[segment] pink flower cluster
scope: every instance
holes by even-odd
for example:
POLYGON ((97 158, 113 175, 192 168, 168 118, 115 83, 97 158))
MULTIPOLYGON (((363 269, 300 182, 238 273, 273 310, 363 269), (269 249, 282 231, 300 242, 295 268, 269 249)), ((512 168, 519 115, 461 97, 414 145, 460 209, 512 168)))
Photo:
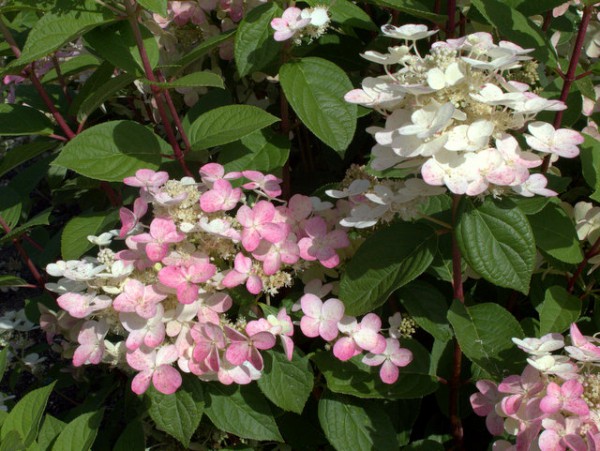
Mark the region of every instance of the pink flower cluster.
POLYGON ((390 318, 390 330, 388 339, 381 334, 382 321, 377 314, 369 313, 359 322, 356 317, 344 314, 344 305, 339 299, 331 298, 323 302, 320 298, 326 296, 332 288, 331 284, 322 285, 318 279, 306 284, 305 293, 292 310, 301 310, 304 316, 301 318, 300 327, 304 335, 311 338, 320 337, 328 342, 333 343, 333 355, 341 361, 346 361, 366 351, 368 353, 363 357, 362 362, 370 366, 380 366, 380 379, 387 384, 393 384, 399 378, 399 368, 407 366, 413 359, 411 351, 400 347, 398 328, 401 320, 399 313, 390 318))
MULTIPOLYGON (((182 383, 180 371, 194 374, 204 380, 217 379, 225 384, 245 384, 260 377, 263 366, 261 351, 274 348, 278 336, 287 357, 291 359, 294 346, 292 320, 284 309, 267 317, 248 321, 242 315, 234 319, 236 290, 245 289, 250 295, 270 297, 291 284, 294 273, 313 268, 318 272, 340 264, 337 250, 350 245, 345 231, 337 225, 340 215, 332 207, 316 212, 311 198, 297 194, 285 203, 276 198, 281 194, 279 178, 256 171, 226 172, 223 166, 211 162, 200 169, 201 184, 189 177, 171 181, 165 172, 142 170, 124 180, 125 184, 139 188, 140 196, 134 201, 132 209, 121 208, 122 229, 90 239, 101 247, 96 258, 58 262, 47 266, 48 273, 60 279, 47 288, 59 294, 57 302, 62 312, 44 311, 41 323, 49 340, 59 333, 68 338, 63 343, 64 355, 72 355, 74 366, 104 362, 136 370, 131 389, 140 395, 152 384, 162 393, 173 393, 182 383), (124 248, 116 253, 108 247, 114 237, 124 240, 124 248), (147 225, 142 222, 150 210, 152 214, 147 225)), ((373 347, 364 336, 368 326, 350 325, 352 339, 364 349, 382 351, 386 342, 383 338, 373 347)), ((353 345, 349 342, 343 351, 346 356, 353 345)))
POLYGON ((528 364, 521 375, 510 375, 499 384, 486 380, 479 380, 476 385, 479 392, 472 395, 470 399, 472 407, 477 415, 486 417, 486 426, 492 435, 508 434, 517 438, 513 444, 505 440, 496 440, 493 449, 522 451, 537 449, 544 451, 594 451, 600 449, 600 374, 597 367, 600 362, 600 350, 598 339, 582 335, 576 324, 572 324, 570 330, 571 346, 564 346, 564 338, 559 334, 548 334, 540 338, 512 339, 518 346, 529 354, 528 364), (568 355, 555 355, 551 353, 563 348, 568 355))

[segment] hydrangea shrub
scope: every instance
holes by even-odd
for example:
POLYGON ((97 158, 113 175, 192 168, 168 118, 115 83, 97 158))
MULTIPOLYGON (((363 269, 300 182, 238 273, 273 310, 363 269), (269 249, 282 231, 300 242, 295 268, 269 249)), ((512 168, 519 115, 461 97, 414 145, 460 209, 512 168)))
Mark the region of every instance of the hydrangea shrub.
POLYGON ((23 273, 0 275, 0 286, 30 291, 22 317, 40 339, 17 370, 6 352, 0 354, 1 393, 0 442, 9 449, 161 447, 207 448, 402 449, 595 450, 599 445, 597 271, 600 249, 597 83, 600 40, 598 5, 593 1, 504 2, 491 0, 329 2, 109 0, 0 1, 2 95, 0 133, 3 137, 0 196, 1 245, 23 259, 23 273), (35 389, 24 395, 25 375, 35 381, 35 389))

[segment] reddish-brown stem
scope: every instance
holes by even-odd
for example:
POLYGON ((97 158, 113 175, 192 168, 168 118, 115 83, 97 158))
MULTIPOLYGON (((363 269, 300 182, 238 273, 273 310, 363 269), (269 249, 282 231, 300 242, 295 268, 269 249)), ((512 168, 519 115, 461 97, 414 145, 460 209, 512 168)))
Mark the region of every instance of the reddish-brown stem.
MULTIPOLYGON (((163 91, 168 108, 183 141, 186 147, 185 154, 191 150, 191 144, 184 129, 176 108, 169 93, 168 89, 165 88, 163 91)), ((166 81, 164 77, 159 71, 159 78, 162 82, 166 81)))
MULTIPOLYGON (((451 432, 455 445, 455 449, 460 450, 464 449, 463 430, 462 423, 458 412, 459 398, 459 389, 461 385, 460 377, 461 375, 462 351, 456 339, 454 345, 453 370, 452 377, 449 383, 449 410, 451 426, 451 432)), ((453 198, 452 211, 452 222, 453 226, 452 237, 452 258, 453 280, 453 297, 464 304, 464 296, 462 280, 461 255, 456 236, 456 226, 458 219, 458 212, 461 196, 455 194, 453 198)))
MULTIPOLYGON (((34 66, 32 63, 31 68, 24 70, 25 76, 29 78, 40 96, 53 116, 58 125, 59 125, 69 140, 75 137, 75 133, 70 128, 60 113, 56 108, 37 77, 34 70, 34 66)), ((10 31, 3 21, 3 17, 0 14, 0 30, 10 47, 14 55, 18 58, 21 54, 20 50, 10 31)))
POLYGON ((542 29, 545 33, 548 30, 551 24, 553 16, 552 14, 552 10, 548 10, 545 15, 544 17, 544 21, 542 25, 542 29))
POLYGON ((110 202, 113 207, 117 207, 121 205, 122 201, 120 195, 115 192, 108 182, 104 181, 100 183, 100 185, 101 189, 105 192, 110 202))
POLYGON ((51 134, 47 136, 49 137, 49 138, 65 142, 69 140, 68 139, 62 136, 54 134, 51 134))
POLYGON ((456 26, 456 0, 448 0, 447 5, 447 12, 448 20, 446 26, 446 39, 454 37, 456 26))
POLYGON ((58 80, 61 87, 66 100, 70 104, 72 103, 72 99, 68 91, 68 88, 60 67, 60 64, 56 56, 57 55, 52 55, 52 60, 53 66, 56 71, 58 80))
MULTIPOLYGON (((29 269, 33 276, 36 281, 37 285, 40 289, 44 289, 45 283, 44 279, 31 259, 26 251, 22 246, 20 242, 18 236, 12 240, 12 241, 19 254, 29 269)), ((12 230, 0 215, 0 225, 8 235, 12 230)))
MULTIPOLYGON (((562 102, 566 103, 572 84, 577 80, 576 75, 576 69, 582 53, 586 32, 592 15, 593 7, 592 5, 584 7, 583 14, 579 27, 576 39, 567 72, 565 76, 560 98, 562 102)), ((564 113, 564 109, 556 113, 553 124, 554 128, 556 129, 560 128, 564 113)), ((541 170, 543 173, 547 172, 550 162, 550 155, 545 157, 541 170)))
MULTIPOLYGON (((177 141, 175 134, 168 117, 162 97, 160 88, 154 84, 150 84, 151 90, 155 99, 158 112, 166 132, 167 138, 172 148, 176 158, 180 164, 186 176, 193 176, 185 162, 183 153, 177 141)), ((156 83, 158 81, 154 74, 146 51, 138 22, 137 11, 137 0, 126 0, 125 4, 129 22, 132 28, 137 47, 141 58, 146 78, 150 81, 156 83)))
POLYGON ((589 259, 599 254, 600 252, 600 238, 598 238, 590 250, 586 253, 582 262, 580 263, 575 272, 568 282, 568 292, 571 293, 573 292, 575 285, 579 277, 588 263, 589 259))

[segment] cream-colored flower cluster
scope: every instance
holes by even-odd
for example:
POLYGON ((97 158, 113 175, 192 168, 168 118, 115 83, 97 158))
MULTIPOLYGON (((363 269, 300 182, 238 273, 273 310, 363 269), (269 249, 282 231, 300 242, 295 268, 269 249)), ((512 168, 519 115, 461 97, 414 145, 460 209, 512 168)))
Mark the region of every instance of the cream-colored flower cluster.
POLYGON ((371 166, 375 171, 396 167, 414 167, 428 185, 445 186, 454 193, 472 195, 503 195, 512 192, 528 197, 535 195, 551 196, 557 194, 546 187, 547 181, 544 175, 530 171, 542 165, 544 155, 549 155, 553 163, 559 156, 571 158, 579 154, 578 146, 584 140, 579 133, 568 129, 555 129, 551 124, 533 120, 541 111, 560 111, 567 107, 559 100, 549 100, 533 92, 532 85, 535 81, 535 64, 528 54, 533 51, 504 40, 496 44, 489 33, 475 33, 461 38, 435 42, 426 56, 420 54, 415 41, 432 36, 435 32, 422 25, 406 25, 399 27, 388 25, 381 28, 385 36, 400 40, 401 45, 390 47, 387 53, 368 51, 361 56, 382 66, 387 74, 377 77, 367 77, 362 84, 362 89, 355 89, 345 95, 347 101, 373 108, 385 116, 385 125, 370 127, 376 143, 372 150, 371 166), (513 134, 525 128, 528 132, 520 142, 513 134))

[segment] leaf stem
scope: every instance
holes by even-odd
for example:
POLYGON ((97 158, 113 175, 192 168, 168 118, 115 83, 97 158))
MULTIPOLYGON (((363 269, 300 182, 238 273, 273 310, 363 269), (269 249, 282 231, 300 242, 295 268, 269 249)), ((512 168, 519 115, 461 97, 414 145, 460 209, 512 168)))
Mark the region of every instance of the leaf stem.
POLYGON ((446 26, 446 39, 454 37, 454 33, 456 28, 456 0, 448 0, 447 5, 447 12, 448 20, 446 26))
POLYGON ((579 277, 583 271, 589 260, 600 253, 600 236, 595 242, 590 250, 586 253, 582 262, 578 266, 575 272, 568 282, 568 292, 571 293, 573 292, 575 285, 579 277))
MULTIPOLYGON (((583 14, 579 27, 578 32, 567 72, 564 78, 564 81, 560 97, 560 101, 566 103, 572 84, 578 79, 576 76, 576 71, 583 49, 584 41, 587 29, 590 22, 593 10, 593 6, 589 5, 584 7, 583 14)), ((564 109, 556 112, 553 124, 554 128, 558 129, 561 125, 564 113, 564 109)), ((544 158, 541 170, 542 173, 546 173, 549 167, 551 154, 544 158)))
MULTIPOLYGON (((193 176, 185 162, 183 153, 178 143, 173 129, 169 120, 161 94, 161 90, 156 84, 151 84, 150 87, 156 102, 157 109, 159 114, 170 144, 177 160, 180 164, 184 172, 188 176, 193 176)), ((149 60, 148 55, 143 42, 143 38, 141 32, 138 22, 137 5, 137 0, 126 0, 125 4, 128 16, 128 20, 132 28, 137 47, 141 58, 146 78, 152 82, 157 83, 158 81, 155 76, 149 60)))

